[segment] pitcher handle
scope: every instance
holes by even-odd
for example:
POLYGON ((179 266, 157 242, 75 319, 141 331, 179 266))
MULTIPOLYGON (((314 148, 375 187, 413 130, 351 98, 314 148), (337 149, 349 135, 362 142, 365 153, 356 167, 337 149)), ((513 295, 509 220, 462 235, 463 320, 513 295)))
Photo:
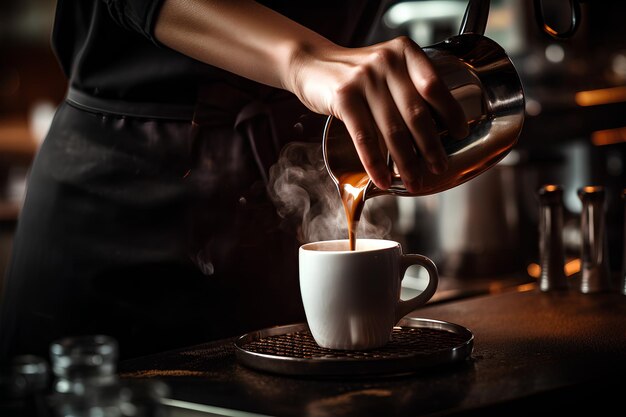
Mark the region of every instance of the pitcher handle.
POLYGON ((555 39, 568 39, 576 32, 579 26, 580 22, 581 10, 579 0, 569 0, 571 13, 570 24, 569 28, 560 32, 551 27, 546 21, 543 10, 542 0, 534 0, 534 11, 536 20, 539 26, 546 34, 555 39))
POLYGON ((469 0, 461 25, 459 33, 460 35, 467 34, 475 34, 484 35, 486 29, 490 6, 490 0, 469 0))
POLYGON ((413 265, 419 265, 425 268, 429 276, 429 282, 426 288, 418 295, 408 300, 399 300, 397 304, 395 317, 396 323, 402 318, 431 299, 437 289, 439 277, 437 268, 434 262, 426 256, 415 254, 402 254, 400 260, 400 271, 402 279, 408 268, 413 265))

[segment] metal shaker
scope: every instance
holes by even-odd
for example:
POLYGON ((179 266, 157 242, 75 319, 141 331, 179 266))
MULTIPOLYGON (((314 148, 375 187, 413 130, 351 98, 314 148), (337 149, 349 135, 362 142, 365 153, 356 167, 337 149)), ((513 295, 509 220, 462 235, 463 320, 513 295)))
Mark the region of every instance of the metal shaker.
POLYGON ((605 188, 600 186, 587 186, 578 189, 578 196, 582 202, 581 225, 582 244, 581 249, 581 273, 580 292, 585 293, 591 293, 611 290, 610 266, 608 259, 605 207, 605 188))
POLYGON ((622 270, 620 280, 619 292, 626 296, 626 187, 622 192, 622 201, 624 201, 624 235, 622 238, 622 243, 624 248, 622 258, 622 270))
POLYGON ((559 185, 548 184, 539 189, 538 194, 540 205, 540 213, 539 246, 541 273, 539 281, 539 286, 541 291, 562 290, 567 289, 569 286, 564 270, 565 264, 565 253, 563 241, 563 188, 559 185))

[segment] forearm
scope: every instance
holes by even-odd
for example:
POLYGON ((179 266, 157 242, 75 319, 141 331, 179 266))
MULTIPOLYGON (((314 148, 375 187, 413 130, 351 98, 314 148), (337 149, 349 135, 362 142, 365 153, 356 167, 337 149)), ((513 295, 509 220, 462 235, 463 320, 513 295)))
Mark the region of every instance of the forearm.
POLYGON ((419 158, 424 158, 433 173, 438 174, 446 170, 447 158, 433 121, 432 113, 437 113, 454 137, 464 137, 467 133, 467 124, 461 107, 454 99, 424 52, 411 40, 403 37, 360 48, 344 48, 333 43, 311 30, 251 0, 165 0, 155 27, 155 35, 158 40, 171 48, 198 60, 264 84, 285 89, 293 93, 312 111, 337 117, 344 122, 367 172, 379 188, 386 189, 391 183, 386 157, 381 150, 380 143, 384 141, 391 157, 397 164, 408 191, 415 191, 420 188, 419 158))
POLYGON ((294 67, 300 61, 299 56, 317 48, 337 47, 322 36, 256 2, 248 0, 165 0, 155 26, 155 36, 164 45, 203 62, 268 85, 294 91, 294 67))

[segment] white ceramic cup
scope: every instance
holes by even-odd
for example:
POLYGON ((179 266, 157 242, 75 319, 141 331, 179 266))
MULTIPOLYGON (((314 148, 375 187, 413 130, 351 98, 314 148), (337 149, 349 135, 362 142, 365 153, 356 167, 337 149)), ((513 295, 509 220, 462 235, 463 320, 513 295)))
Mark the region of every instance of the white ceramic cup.
POLYGON ((332 349, 353 350, 370 349, 383 346, 390 341, 393 328, 401 318, 428 301, 435 293, 438 283, 438 271, 433 261, 423 255, 413 254, 403 254, 399 243, 391 240, 373 239, 357 239, 356 251, 349 251, 349 240, 335 240, 306 243, 299 248, 299 275, 301 294, 308 325, 315 340, 319 346, 332 349), (420 265, 428 271, 429 283, 420 294, 408 300, 400 300, 401 282, 407 269, 413 265, 420 265))

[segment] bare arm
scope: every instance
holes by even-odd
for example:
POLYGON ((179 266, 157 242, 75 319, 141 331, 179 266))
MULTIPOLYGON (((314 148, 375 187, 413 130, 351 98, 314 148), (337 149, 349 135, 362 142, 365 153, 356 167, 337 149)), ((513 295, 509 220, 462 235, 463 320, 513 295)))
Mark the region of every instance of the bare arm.
POLYGON ((165 0, 156 24, 155 35, 163 44, 198 60, 265 84, 291 91, 312 111, 337 117, 345 123, 367 172, 378 187, 385 189, 390 185, 390 176, 378 145, 379 135, 383 138, 407 188, 411 191, 418 188, 417 156, 413 150, 413 144, 417 145, 433 172, 439 173, 446 169, 446 157, 437 135, 429 107, 435 110, 455 137, 467 135, 467 126, 461 108, 438 77, 428 58, 415 43, 404 37, 362 48, 344 48, 295 22, 251 0, 165 0))

